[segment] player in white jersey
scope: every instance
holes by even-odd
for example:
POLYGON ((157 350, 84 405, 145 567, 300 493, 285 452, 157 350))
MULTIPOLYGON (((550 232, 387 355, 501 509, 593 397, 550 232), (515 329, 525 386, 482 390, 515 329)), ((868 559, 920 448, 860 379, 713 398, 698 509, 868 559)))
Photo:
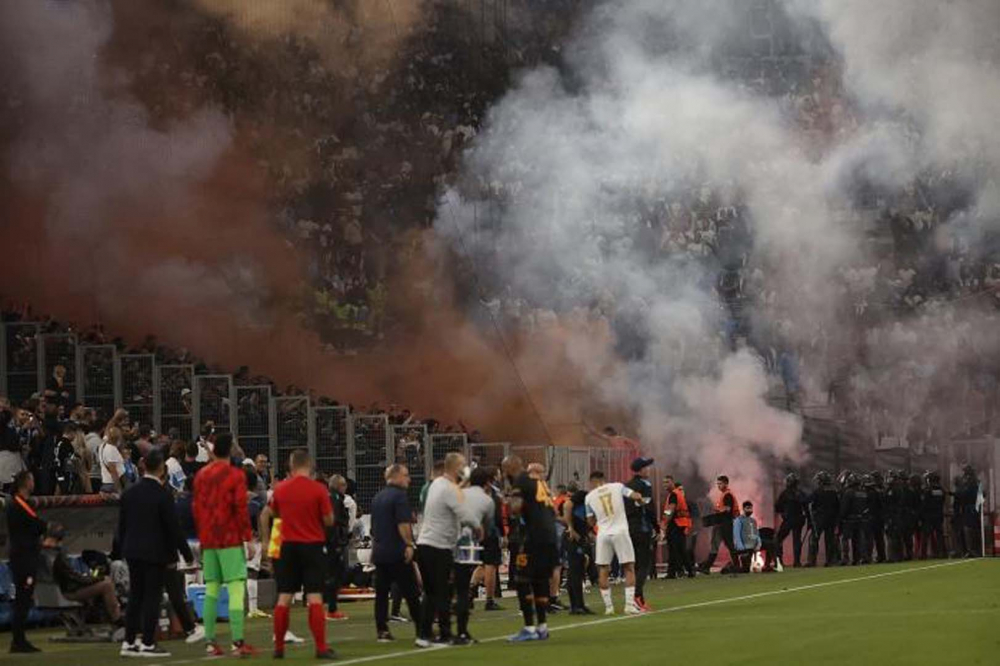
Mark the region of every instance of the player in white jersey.
POLYGON ((615 613, 609 586, 609 570, 612 558, 616 555, 625 574, 625 614, 637 614, 643 612, 635 602, 635 575, 634 566, 635 558, 625 511, 625 501, 643 502, 643 496, 620 483, 606 483, 603 471, 594 471, 590 476, 591 491, 587 495, 585 501, 587 518, 590 525, 598 528, 595 552, 595 562, 599 569, 599 585, 607 616, 615 613))

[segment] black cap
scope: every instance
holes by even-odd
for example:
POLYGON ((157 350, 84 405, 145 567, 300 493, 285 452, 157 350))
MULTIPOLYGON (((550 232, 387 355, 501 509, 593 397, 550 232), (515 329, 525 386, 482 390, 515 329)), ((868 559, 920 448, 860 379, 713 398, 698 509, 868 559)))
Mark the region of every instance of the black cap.
POLYGON ((655 459, 649 458, 640 457, 633 460, 631 464, 631 469, 633 472, 637 472, 653 464, 655 459))

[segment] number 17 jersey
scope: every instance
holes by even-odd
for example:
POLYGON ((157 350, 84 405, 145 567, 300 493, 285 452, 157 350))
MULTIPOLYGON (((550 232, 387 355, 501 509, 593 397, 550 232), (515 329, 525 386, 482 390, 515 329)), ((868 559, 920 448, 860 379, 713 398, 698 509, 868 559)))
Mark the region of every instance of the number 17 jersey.
POLYGON ((599 534, 611 536, 621 534, 628 534, 629 529, 625 509, 625 498, 633 492, 620 483, 615 482, 605 484, 589 492, 586 497, 585 503, 588 516, 593 516, 597 522, 599 534))

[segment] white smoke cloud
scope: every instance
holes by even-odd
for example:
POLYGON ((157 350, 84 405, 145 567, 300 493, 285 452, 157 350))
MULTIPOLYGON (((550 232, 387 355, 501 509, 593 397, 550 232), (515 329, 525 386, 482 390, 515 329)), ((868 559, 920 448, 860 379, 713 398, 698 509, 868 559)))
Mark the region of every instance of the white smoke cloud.
MULTIPOLYGON (((478 260, 499 255, 502 281, 542 306, 560 309, 597 302, 612 318, 625 318, 646 342, 645 353, 630 360, 614 355, 603 341, 568 344, 582 374, 604 400, 633 414, 645 444, 674 461, 694 465, 704 479, 726 471, 753 493, 768 483, 762 461, 802 461, 801 420, 768 405, 769 380, 761 360, 746 350, 733 353, 718 334, 724 315, 712 288, 716 264, 656 256, 657 234, 637 234, 638 208, 670 204, 679 191, 707 183, 717 204, 744 203, 749 212, 754 264, 767 267, 761 279, 780 305, 750 313, 756 329, 778 337, 778 347, 814 350, 802 382, 818 397, 831 376, 846 366, 867 392, 891 390, 902 374, 879 375, 854 366, 859 343, 856 323, 844 316, 877 273, 864 241, 864 213, 853 209, 854 184, 860 179, 886 188, 903 188, 927 168, 952 169, 977 193, 976 219, 982 223, 998 200, 995 179, 1000 152, 1000 84, 995 35, 1000 5, 993 0, 966 0, 946 4, 900 0, 875 3, 835 0, 788 0, 784 4, 802 23, 798 37, 806 48, 838 51, 858 123, 818 153, 810 151, 778 100, 716 74, 728 43, 747 33, 745 2, 697 2, 603 2, 566 53, 572 77, 544 67, 531 71, 491 110, 484 130, 466 154, 463 179, 443 195, 435 228, 460 251, 478 260), (484 222, 484 211, 498 209, 500 214, 484 222)), ((934 375, 952 371, 963 355, 953 349, 920 345, 922 371, 905 375, 923 383, 907 410, 930 396, 934 375)), ((875 366, 897 364, 883 343, 868 342, 875 366)))

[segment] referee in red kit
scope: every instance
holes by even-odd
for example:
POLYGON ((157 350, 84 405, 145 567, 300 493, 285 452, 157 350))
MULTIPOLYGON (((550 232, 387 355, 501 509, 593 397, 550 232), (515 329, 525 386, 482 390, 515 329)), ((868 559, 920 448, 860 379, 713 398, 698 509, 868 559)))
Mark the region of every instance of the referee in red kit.
POLYGON ((335 659, 335 655, 325 642, 325 612, 323 602, 326 565, 325 549, 327 528, 335 523, 329 494, 325 486, 313 479, 313 462, 306 450, 295 450, 290 457, 290 476, 274 488, 270 506, 273 514, 281 519, 281 551, 276 566, 276 577, 279 596, 274 614, 275 659, 284 658, 284 644, 290 621, 290 605, 294 595, 304 588, 308 607, 309 627, 314 638, 317 659, 335 659))

